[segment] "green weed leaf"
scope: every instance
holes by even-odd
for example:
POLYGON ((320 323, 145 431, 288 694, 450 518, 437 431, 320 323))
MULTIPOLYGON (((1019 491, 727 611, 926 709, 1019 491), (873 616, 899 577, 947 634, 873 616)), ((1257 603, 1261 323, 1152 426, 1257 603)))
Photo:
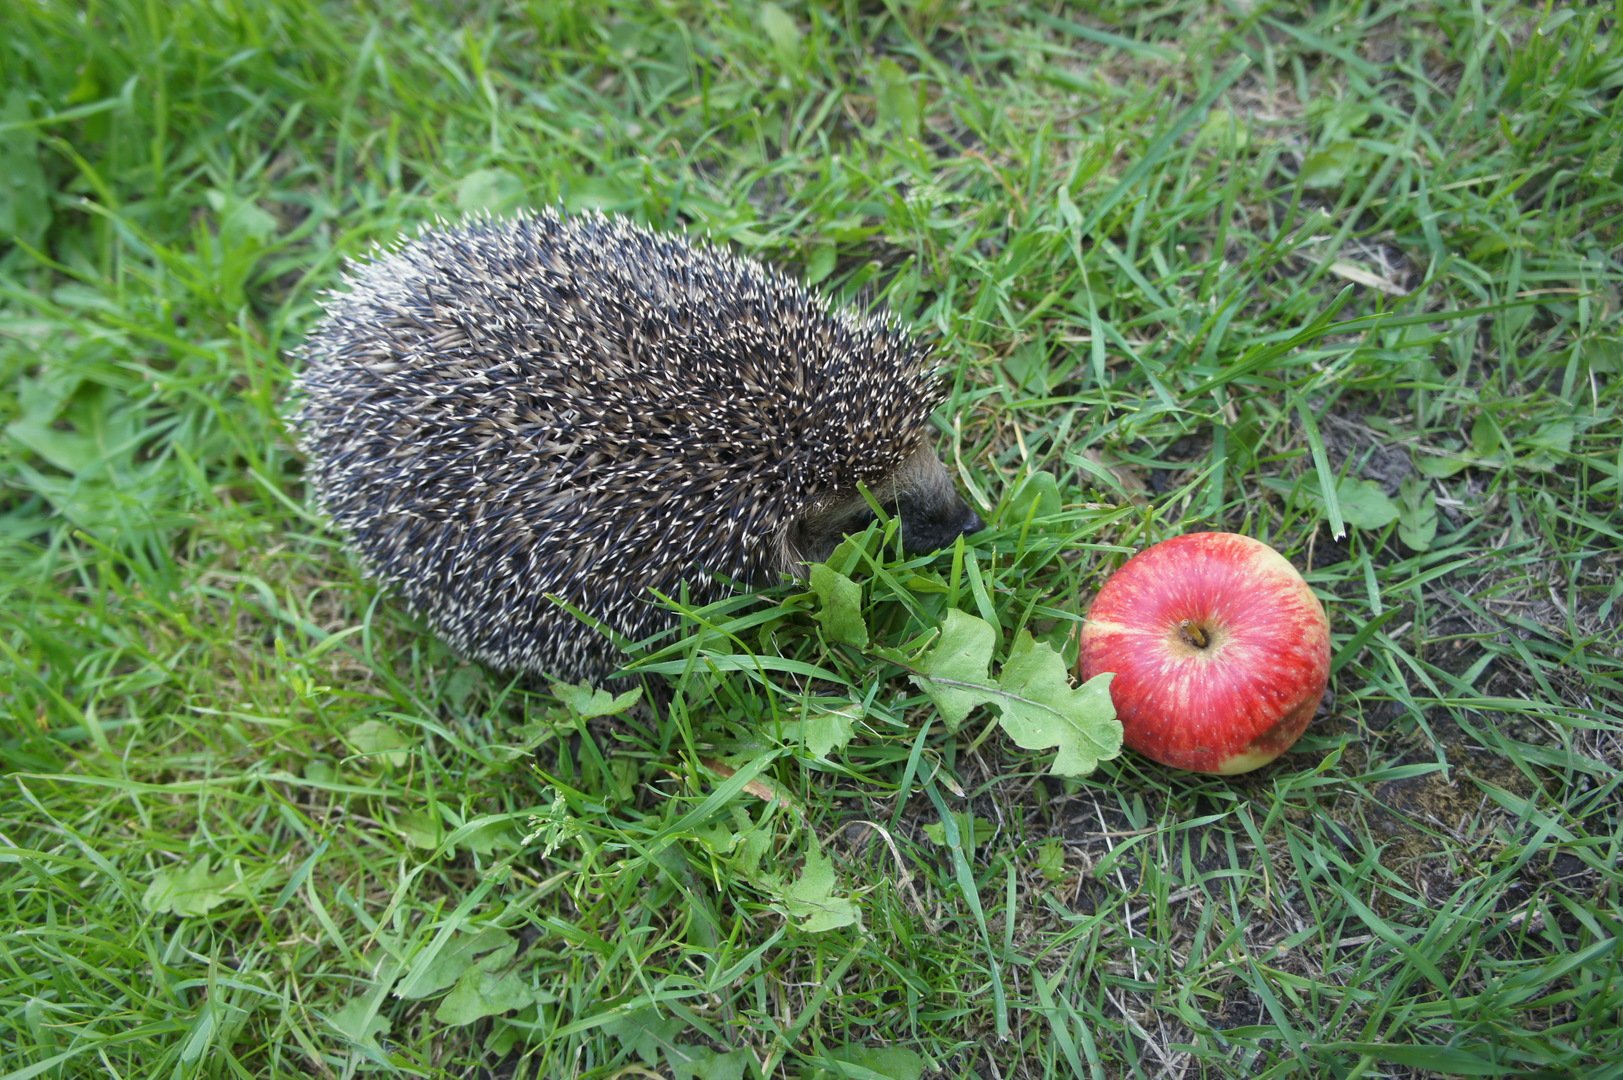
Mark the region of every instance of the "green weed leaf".
POLYGON ((1025 630, 1020 633, 997 679, 988 675, 997 632, 987 622, 956 610, 948 611, 937 645, 919 661, 912 679, 933 701, 953 731, 976 705, 997 706, 1000 726, 1021 748, 1057 750, 1052 772, 1062 776, 1082 776, 1121 751, 1121 732, 1108 691, 1110 675, 1098 676, 1080 688, 1071 685, 1064 660, 1050 645, 1036 642, 1025 630))
POLYGON ((1467 457, 1457 454, 1450 454, 1441 456, 1430 454, 1416 456, 1414 464, 1418 472, 1425 477, 1436 479, 1446 479, 1462 471, 1470 465, 1470 461, 1467 457))
POLYGON ((947 611, 940 635, 931 651, 920 660, 912 681, 928 695, 942 716, 950 732, 955 732, 973 708, 990 700, 996 687, 988 675, 997 636, 992 626, 985 621, 955 609, 947 611))
POLYGON ((862 589, 856 582, 823 564, 818 564, 811 567, 809 584, 818 601, 818 609, 814 617, 822 625, 825 636, 830 642, 842 642, 860 649, 866 648, 869 642, 869 635, 862 611, 862 589))
POLYGON ((0 110, 0 245, 17 239, 36 247, 40 244, 52 219, 48 195, 50 189, 37 152, 38 140, 26 92, 22 89, 12 89, 0 110))
POLYGON ((581 720, 616 715, 626 712, 640 700, 643 688, 639 686, 615 695, 586 683, 575 684, 553 683, 550 690, 581 720))
POLYGON ((522 179, 503 169, 480 169, 470 173, 458 183, 454 198, 459 209, 465 212, 488 211, 495 213, 513 209, 523 200, 525 192, 522 179))
POLYGON ((831 244, 821 244, 813 249, 806 263, 805 282, 808 286, 818 284, 830 276, 837 267, 837 248, 831 244))
POLYGON ((1310 188, 1322 189, 1340 186, 1354 173, 1362 171, 1365 156, 1355 142, 1343 140, 1331 144, 1310 154, 1304 161, 1300 173, 1303 185, 1310 188))
MULTIPOLYGON (((959 840, 965 855, 973 855, 980 842, 991 837, 996 828, 996 823, 967 812, 953 812, 952 817, 957 829, 959 840)), ((945 823, 938 821, 924 826, 923 830, 927 839, 939 846, 948 846, 945 823)))
POLYGON ((406 839, 407 843, 417 848, 432 849, 437 847, 444 832, 443 826, 437 817, 424 810, 411 810, 396 814, 392 821, 393 827, 406 839))
POLYGON ((1099 675, 1079 687, 1072 687, 1062 658, 1052 647, 1035 641, 1027 631, 1021 631, 1000 674, 1004 695, 995 701, 1001 708, 1000 726, 1020 746, 1027 749, 1058 749, 1052 771, 1059 776, 1081 776, 1093 771, 1099 761, 1116 757, 1121 749, 1121 730, 1108 689, 1112 674, 1099 675))
POLYGON ((395 768, 403 768, 409 760, 408 750, 413 746, 411 741, 391 725, 379 720, 369 720, 353 726, 346 731, 345 740, 357 753, 370 759, 380 760, 395 768))
POLYGON ((364 993, 348 1001, 344 1006, 327 1016, 327 1023, 353 1044, 379 1052, 377 1037, 389 1032, 390 1024, 387 1018, 376 1013, 377 1005, 372 993, 364 993))
POLYGON ((148 911, 157 914, 169 913, 184 916, 201 916, 230 900, 237 887, 236 875, 226 868, 211 872, 208 858, 202 858, 182 869, 158 871, 142 895, 142 905, 148 911))
POLYGON ((47 414, 27 414, 12 422, 6 429, 7 435, 54 467, 70 474, 90 473, 100 464, 100 453, 94 439, 72 430, 61 430, 54 426, 55 416, 54 412, 47 414))
POLYGON ((412 966, 393 992, 395 997, 410 1000, 423 999, 439 993, 456 984, 483 955, 495 956, 501 964, 516 954, 518 943, 507 932, 495 927, 488 927, 472 933, 458 933, 433 955, 419 954, 412 966))
POLYGON ((804 932, 816 933, 854 924, 860 918, 857 906, 852 900, 835 894, 836 879, 831 860, 816 848, 808 852, 801 877, 782 891, 779 908, 804 932))
POLYGON ((441 1002, 434 1014, 439 1022, 460 1026, 488 1017, 516 1011, 534 1003, 534 994, 515 969, 508 966, 510 956, 497 952, 485 957, 463 973, 451 991, 441 1002))
POLYGON ((847 712, 825 710, 812 713, 804 722, 803 735, 807 749, 820 760, 826 760, 833 751, 844 748, 853 737, 855 718, 860 714, 859 707, 854 702, 847 712))
POLYGON ((659 1064, 663 1048, 671 1044, 687 1027, 679 1017, 663 1016, 654 1008, 643 1008, 604 1024, 602 1029, 636 1056, 644 1065, 655 1066, 659 1064))
POLYGON ((1058 514, 1063 508, 1063 498, 1060 492, 1058 482, 1054 475, 1044 470, 1039 470, 1029 475, 1021 485, 1019 491, 1010 499, 1001 515, 1002 522, 1008 525, 1020 525, 1031 518, 1058 514))
POLYGON ((1570 420, 1556 420, 1543 425, 1525 440, 1528 451, 1519 456, 1518 463, 1524 467, 1542 471, 1549 471, 1553 469, 1570 455, 1575 432, 1575 424, 1570 420))
POLYGON ((857 1044, 847 1044, 826 1050, 827 1060, 863 1071, 855 1074, 843 1069, 836 1073, 824 1068, 818 1068, 808 1075, 815 1080, 832 1080, 836 1077, 859 1075, 882 1078, 886 1080, 918 1080, 923 1074, 926 1062, 914 1051, 900 1047, 874 1047, 857 1044))
POLYGON ((472 819, 455 828, 447 840, 456 849, 486 857, 493 855, 498 851, 515 851, 519 846, 520 836, 511 820, 498 816, 487 816, 472 819))
POLYGON ((209 191, 206 199, 218 215, 221 239, 229 247, 256 251, 270 243, 278 231, 278 221, 274 216, 247 199, 233 197, 219 191, 209 191))
POLYGON ((797 56, 801 40, 801 32, 793 17, 777 4, 768 2, 760 7, 759 18, 762 29, 778 53, 786 58, 797 56))
POLYGON ((723 1052, 700 1047, 682 1045, 668 1055, 673 1080, 745 1080, 747 1066, 754 1060, 748 1049, 723 1052))
POLYGON ((1430 548, 1438 529, 1438 519, 1435 496, 1421 481, 1413 477, 1404 479, 1400 492, 1400 511, 1398 533, 1400 540, 1413 551, 1424 551, 1430 548))
POLYGON ((1038 872, 1050 883, 1057 883, 1069 877, 1065 862, 1065 854, 1063 842, 1057 838, 1049 838, 1039 846, 1035 861, 1038 872))
POLYGON ((1486 412, 1478 414, 1472 424, 1471 433, 1472 448, 1478 458, 1498 464, 1498 454, 1503 446, 1502 436, 1498 427, 1486 412))
POLYGON ((1399 507, 1380 487, 1371 481, 1344 477, 1337 483, 1336 494, 1344 521, 1352 527, 1368 530, 1380 529, 1399 518, 1399 507))
POLYGON ((878 63, 874 80, 876 109, 880 122, 907 135, 918 134, 921 111, 921 102, 918 90, 910 83, 906 71, 893 60, 886 58, 878 63))

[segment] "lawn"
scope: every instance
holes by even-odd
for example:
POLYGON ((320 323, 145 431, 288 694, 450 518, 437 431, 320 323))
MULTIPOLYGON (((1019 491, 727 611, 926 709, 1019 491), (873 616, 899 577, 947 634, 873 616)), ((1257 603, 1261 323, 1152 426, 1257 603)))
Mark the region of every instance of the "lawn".
POLYGON ((373 1075, 542 1077, 1619 1076, 1623 1057, 1623 255, 1623 42, 1615 9, 1497 2, 863 2, 338 4, 11 0, 0 22, 0 1077, 373 1075), (936 418, 942 456, 991 527, 958 550, 906 559, 880 526, 835 553, 868 640, 833 630, 824 593, 793 583, 686 614, 683 637, 643 655, 647 694, 627 708, 463 663, 366 577, 311 508, 285 418, 295 349, 351 257, 436 219, 536 206, 601 210, 728 244, 860 308, 885 307, 937 345, 952 391, 936 418), (1333 622, 1332 688, 1303 741, 1273 766, 1233 779, 1178 773, 1126 752, 1079 779, 1054 776, 1052 751, 1020 749, 984 707, 952 726, 908 671, 954 609, 991 625, 1000 659, 1030 636, 1072 661, 1087 601, 1126 555, 1168 535, 1217 527, 1266 539, 1303 570, 1333 622))

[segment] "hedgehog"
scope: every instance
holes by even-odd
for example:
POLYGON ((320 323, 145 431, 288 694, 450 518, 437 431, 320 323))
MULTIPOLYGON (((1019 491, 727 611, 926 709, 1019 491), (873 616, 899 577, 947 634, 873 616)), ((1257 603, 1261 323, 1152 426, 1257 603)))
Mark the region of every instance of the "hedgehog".
POLYGON ((903 552, 927 554, 982 528, 931 445, 931 416, 945 395, 931 349, 887 317, 838 308, 779 271, 706 242, 656 232, 618 217, 544 211, 436 225, 350 265, 297 355, 292 417, 315 501, 372 576, 398 593, 457 653, 501 670, 567 681, 607 682, 625 663, 616 640, 639 642, 677 625, 661 594, 703 603, 803 572, 874 518, 871 500, 899 518, 903 552))

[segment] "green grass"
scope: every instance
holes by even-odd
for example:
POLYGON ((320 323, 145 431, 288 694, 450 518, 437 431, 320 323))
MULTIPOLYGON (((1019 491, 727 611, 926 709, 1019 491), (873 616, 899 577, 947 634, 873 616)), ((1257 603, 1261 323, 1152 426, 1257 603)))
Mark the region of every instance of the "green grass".
POLYGON ((1623 737, 1622 46, 1615 9, 1488 3, 889 4, 419 5, 386 13, 306 3, 21 2, 0 12, 0 901, 0 1076, 919 1076, 1614 1076, 1623 1057, 1623 737), (904 562, 875 540, 841 555, 864 591, 870 647, 830 644, 794 586, 694 615, 687 638, 654 659, 669 715, 583 720, 550 693, 459 662, 359 572, 310 511, 282 417, 288 360, 345 258, 442 214, 550 203, 710 234, 860 304, 883 303, 939 342, 954 394, 940 415, 942 452, 995 528, 961 553, 904 562), (1264 537, 1305 569, 1333 619, 1337 665, 1327 706, 1294 753, 1238 780, 1176 775, 1129 754, 1065 783, 978 712, 952 734, 886 651, 918 645, 951 607, 1073 650, 1085 601, 1126 553, 1172 533, 1216 526, 1264 537))

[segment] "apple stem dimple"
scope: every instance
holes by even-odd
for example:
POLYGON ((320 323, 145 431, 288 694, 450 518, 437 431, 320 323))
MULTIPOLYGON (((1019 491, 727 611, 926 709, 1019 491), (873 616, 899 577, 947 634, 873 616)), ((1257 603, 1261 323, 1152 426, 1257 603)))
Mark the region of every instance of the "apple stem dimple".
POLYGON ((1210 643, 1210 636, 1204 628, 1192 620, 1183 620, 1178 627, 1180 638, 1188 645, 1197 649, 1206 649, 1210 643))

